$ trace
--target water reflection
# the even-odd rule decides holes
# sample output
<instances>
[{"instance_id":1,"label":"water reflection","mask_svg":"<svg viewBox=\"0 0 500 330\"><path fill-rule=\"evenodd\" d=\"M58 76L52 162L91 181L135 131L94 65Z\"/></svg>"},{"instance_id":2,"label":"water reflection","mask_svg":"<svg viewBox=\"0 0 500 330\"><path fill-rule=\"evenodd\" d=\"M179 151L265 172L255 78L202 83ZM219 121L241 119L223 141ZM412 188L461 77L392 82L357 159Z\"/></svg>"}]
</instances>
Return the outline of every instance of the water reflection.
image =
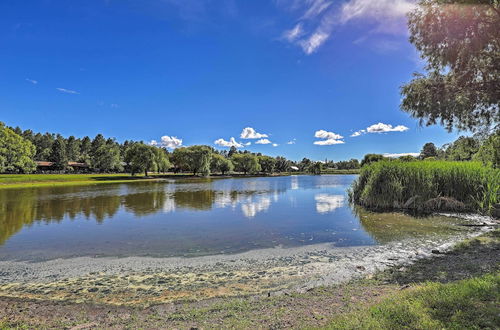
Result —
<instances>
[{"instance_id":1,"label":"water reflection","mask_svg":"<svg viewBox=\"0 0 500 330\"><path fill-rule=\"evenodd\" d=\"M35 255L34 250L59 257L93 254L106 255L185 255L243 251L251 249L278 246L292 246L325 242L346 246L382 243L398 238L450 230L443 227L435 228L427 222L397 214L374 214L358 211L353 212L347 204L345 193L355 176L293 176L291 177L183 180L168 182L137 182L125 184L28 188L24 189L0 189L0 259Z\"/></svg>"},{"instance_id":2,"label":"water reflection","mask_svg":"<svg viewBox=\"0 0 500 330\"><path fill-rule=\"evenodd\" d=\"M318 194L315 196L316 204L316 209L318 213L322 214L332 212L336 209L344 206L345 196L343 195L321 194Z\"/></svg>"}]
</instances>

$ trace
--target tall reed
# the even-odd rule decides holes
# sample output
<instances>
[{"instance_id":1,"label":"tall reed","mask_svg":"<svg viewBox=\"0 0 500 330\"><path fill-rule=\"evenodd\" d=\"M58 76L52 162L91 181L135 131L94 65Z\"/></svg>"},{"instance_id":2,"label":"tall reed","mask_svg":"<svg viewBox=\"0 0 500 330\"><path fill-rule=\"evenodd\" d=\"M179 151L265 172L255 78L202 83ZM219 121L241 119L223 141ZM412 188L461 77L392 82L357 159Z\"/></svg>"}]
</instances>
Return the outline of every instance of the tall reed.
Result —
<instances>
[{"instance_id":1,"label":"tall reed","mask_svg":"<svg viewBox=\"0 0 500 330\"><path fill-rule=\"evenodd\" d=\"M374 210L403 209L412 210L420 212L445 211L478 212L489 214L493 211L494 205L499 202L500 186L500 170L487 167L478 162L421 161L406 162L396 161L382 161L363 167L358 178L353 184L349 193L351 202Z\"/></svg>"}]
</instances>

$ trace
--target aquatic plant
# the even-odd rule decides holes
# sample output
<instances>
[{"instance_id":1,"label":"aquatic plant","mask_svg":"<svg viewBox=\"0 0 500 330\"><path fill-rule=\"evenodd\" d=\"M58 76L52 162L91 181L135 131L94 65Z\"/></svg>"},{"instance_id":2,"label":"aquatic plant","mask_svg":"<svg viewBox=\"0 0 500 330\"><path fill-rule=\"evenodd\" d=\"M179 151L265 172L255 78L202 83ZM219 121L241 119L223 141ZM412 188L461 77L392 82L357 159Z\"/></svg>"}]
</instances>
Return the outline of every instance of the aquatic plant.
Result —
<instances>
[{"instance_id":1,"label":"aquatic plant","mask_svg":"<svg viewBox=\"0 0 500 330\"><path fill-rule=\"evenodd\" d=\"M362 168L359 176L350 189L349 196L352 203L376 210L403 209L420 212L443 211L470 212L479 212L490 214L493 210L495 204L499 202L500 186L500 170L484 166L478 162L423 161L404 162L400 161L381 161L369 165Z\"/></svg>"}]
</instances>

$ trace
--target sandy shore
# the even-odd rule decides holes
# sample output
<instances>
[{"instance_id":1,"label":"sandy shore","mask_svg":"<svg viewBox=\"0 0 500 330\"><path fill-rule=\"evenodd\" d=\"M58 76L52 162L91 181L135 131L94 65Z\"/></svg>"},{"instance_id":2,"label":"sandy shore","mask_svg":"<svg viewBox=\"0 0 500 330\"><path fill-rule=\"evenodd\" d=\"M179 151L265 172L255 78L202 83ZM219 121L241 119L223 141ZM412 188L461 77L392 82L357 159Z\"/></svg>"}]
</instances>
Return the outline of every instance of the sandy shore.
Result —
<instances>
[{"instance_id":1,"label":"sandy shore","mask_svg":"<svg viewBox=\"0 0 500 330\"><path fill-rule=\"evenodd\" d=\"M217 297L256 294L276 294L292 291L304 291L314 287L339 283L359 277L364 277L391 266L407 265L436 253L445 252L458 241L479 235L494 228L493 226L469 227L458 226L456 235L444 237L428 237L424 239L410 239L384 245L341 248L328 243L294 248L278 248L255 250L233 255L218 255L189 258L155 258L151 257L101 258L83 257L36 262L16 261L0 261L0 296L71 301L76 302L93 302L120 305L143 305L186 300L197 300ZM473 224L488 222L488 218L474 216L467 219Z\"/></svg>"}]
</instances>

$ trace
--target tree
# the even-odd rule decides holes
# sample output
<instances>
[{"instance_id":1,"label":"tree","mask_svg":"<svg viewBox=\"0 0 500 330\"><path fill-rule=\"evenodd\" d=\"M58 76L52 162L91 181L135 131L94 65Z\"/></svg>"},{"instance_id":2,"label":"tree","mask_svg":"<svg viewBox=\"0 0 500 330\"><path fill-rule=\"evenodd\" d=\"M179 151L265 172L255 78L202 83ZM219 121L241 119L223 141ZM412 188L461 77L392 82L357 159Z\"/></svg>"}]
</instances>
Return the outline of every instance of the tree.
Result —
<instances>
[{"instance_id":1,"label":"tree","mask_svg":"<svg viewBox=\"0 0 500 330\"><path fill-rule=\"evenodd\" d=\"M152 149L155 155L155 161L158 173L159 172L163 172L163 173L167 172L170 168L171 166L168 157L167 152L164 148L160 148L152 146L150 146Z\"/></svg>"},{"instance_id":2,"label":"tree","mask_svg":"<svg viewBox=\"0 0 500 330\"><path fill-rule=\"evenodd\" d=\"M434 143L429 142L424 145L420 153L420 158L423 159L430 157L437 157L438 155L438 151Z\"/></svg>"},{"instance_id":3,"label":"tree","mask_svg":"<svg viewBox=\"0 0 500 330\"><path fill-rule=\"evenodd\" d=\"M66 149L67 157L69 161L78 161L80 157L80 141L73 136L71 136L67 139L66 144Z\"/></svg>"},{"instance_id":4,"label":"tree","mask_svg":"<svg viewBox=\"0 0 500 330\"><path fill-rule=\"evenodd\" d=\"M276 172L288 172L290 169L291 164L290 161L283 157L279 156L276 158L275 168Z\"/></svg>"},{"instance_id":5,"label":"tree","mask_svg":"<svg viewBox=\"0 0 500 330\"><path fill-rule=\"evenodd\" d=\"M323 165L320 161L312 163L310 167L309 168L309 172L317 175L321 174L322 169L323 167Z\"/></svg>"},{"instance_id":6,"label":"tree","mask_svg":"<svg viewBox=\"0 0 500 330\"><path fill-rule=\"evenodd\" d=\"M401 89L403 97L401 108L415 118L419 118L421 124L430 125L441 123L450 131L454 128L476 130L499 123L500 84L500 2L488 0L421 0L415 10L409 14L410 42L414 44L421 55L427 61L426 74L415 74L415 78Z\"/></svg>"},{"instance_id":7,"label":"tree","mask_svg":"<svg viewBox=\"0 0 500 330\"><path fill-rule=\"evenodd\" d=\"M498 131L489 137L480 147L478 152L474 155L473 159L476 160L481 161L484 165L493 167L494 168L500 168L500 131Z\"/></svg>"},{"instance_id":8,"label":"tree","mask_svg":"<svg viewBox=\"0 0 500 330\"><path fill-rule=\"evenodd\" d=\"M86 164L90 166L91 164L91 156L92 144L90 139L87 135L81 140L80 147L79 157L78 161L79 161Z\"/></svg>"},{"instance_id":9,"label":"tree","mask_svg":"<svg viewBox=\"0 0 500 330\"><path fill-rule=\"evenodd\" d=\"M303 172L308 171L309 167L312 165L312 161L311 160L307 158L303 158L299 164L298 165L299 171Z\"/></svg>"},{"instance_id":10,"label":"tree","mask_svg":"<svg viewBox=\"0 0 500 330\"><path fill-rule=\"evenodd\" d=\"M417 158L411 155L403 155L405 156L400 156L398 159L401 161L405 162L416 161L417 159ZM427 159L429 159L428 157Z\"/></svg>"},{"instance_id":11,"label":"tree","mask_svg":"<svg viewBox=\"0 0 500 330\"><path fill-rule=\"evenodd\" d=\"M261 168L261 171L265 173L273 173L275 169L276 161L273 157L267 156L261 155L263 156L258 156L258 161Z\"/></svg>"},{"instance_id":12,"label":"tree","mask_svg":"<svg viewBox=\"0 0 500 330\"><path fill-rule=\"evenodd\" d=\"M235 146L231 146L229 151L228 153L228 157L231 158L236 152L237 154L237 148Z\"/></svg>"},{"instance_id":13,"label":"tree","mask_svg":"<svg viewBox=\"0 0 500 330\"><path fill-rule=\"evenodd\" d=\"M125 158L130 166L132 176L140 172L144 172L146 177L148 175L148 171L154 171L158 169L155 162L155 154L151 147L146 145L142 143L136 143L127 148Z\"/></svg>"},{"instance_id":14,"label":"tree","mask_svg":"<svg viewBox=\"0 0 500 330\"><path fill-rule=\"evenodd\" d=\"M380 161L385 159L386 158L382 155L378 154L366 154L361 162L361 166L364 166L370 164L374 162Z\"/></svg>"},{"instance_id":15,"label":"tree","mask_svg":"<svg viewBox=\"0 0 500 330\"><path fill-rule=\"evenodd\" d=\"M53 162L53 167L56 169L60 170L64 170L67 168L68 164L68 159L66 149L66 143L63 137L59 135L58 135L56 139L52 145L51 152L49 157L49 161Z\"/></svg>"},{"instance_id":16,"label":"tree","mask_svg":"<svg viewBox=\"0 0 500 330\"><path fill-rule=\"evenodd\" d=\"M467 137L461 136L448 147L446 151L447 157L448 160L461 161L468 161L472 160L473 156L479 151L480 146L477 140L471 137Z\"/></svg>"},{"instance_id":17,"label":"tree","mask_svg":"<svg viewBox=\"0 0 500 330\"><path fill-rule=\"evenodd\" d=\"M35 146L29 141L20 136L0 122L0 172L30 173L36 169L36 165L32 158L35 156L36 150Z\"/></svg>"},{"instance_id":18,"label":"tree","mask_svg":"<svg viewBox=\"0 0 500 330\"><path fill-rule=\"evenodd\" d=\"M212 153L212 148L205 146L191 146L187 147L179 148L175 149L172 156L172 160L177 170L191 171L195 175L200 173L204 175L210 175L210 169Z\"/></svg>"},{"instance_id":19,"label":"tree","mask_svg":"<svg viewBox=\"0 0 500 330\"><path fill-rule=\"evenodd\" d=\"M120 150L119 146L114 143L106 143L106 142L92 151L92 167L96 170L100 172L108 172L121 171L123 168L121 164L121 159Z\"/></svg>"},{"instance_id":20,"label":"tree","mask_svg":"<svg viewBox=\"0 0 500 330\"><path fill-rule=\"evenodd\" d=\"M257 156L254 155L250 153L243 153L241 154L235 154L232 156L232 160L234 164L235 168L235 170L239 172L243 172L246 176L247 173L255 173L261 170L258 160Z\"/></svg>"},{"instance_id":21,"label":"tree","mask_svg":"<svg viewBox=\"0 0 500 330\"><path fill-rule=\"evenodd\" d=\"M217 173L221 173L223 175L228 172L229 172L233 171L234 167L234 166L231 160L226 158L220 154L214 153L212 156L210 167L211 172Z\"/></svg>"}]
</instances>

